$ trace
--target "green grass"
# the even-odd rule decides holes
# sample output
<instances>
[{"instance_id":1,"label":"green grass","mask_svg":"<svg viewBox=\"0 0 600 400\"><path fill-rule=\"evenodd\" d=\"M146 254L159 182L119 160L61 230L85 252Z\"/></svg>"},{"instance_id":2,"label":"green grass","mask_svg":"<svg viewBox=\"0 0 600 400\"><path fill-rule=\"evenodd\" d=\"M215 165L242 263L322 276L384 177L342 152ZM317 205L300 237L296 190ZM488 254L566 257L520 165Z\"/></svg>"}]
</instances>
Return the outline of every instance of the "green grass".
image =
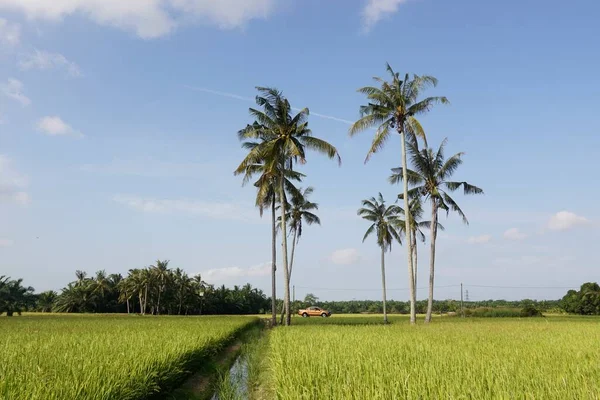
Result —
<instances>
[{"instance_id":1,"label":"green grass","mask_svg":"<svg viewBox=\"0 0 600 400\"><path fill-rule=\"evenodd\" d=\"M310 318L289 328L277 328L271 332L269 351L271 389L277 399L594 399L600 398L600 319L564 317L521 319L438 318L429 326L422 325L410 326L406 320L389 325L335 325L333 316L328 322ZM363 321L380 317L340 317L340 322Z\"/></svg>"},{"instance_id":2,"label":"green grass","mask_svg":"<svg viewBox=\"0 0 600 400\"><path fill-rule=\"evenodd\" d=\"M215 354L241 331L258 320L250 317L163 317L65 315L32 316L0 318L0 400L35 399L136 399L149 398L179 385L192 369L197 368Z\"/></svg>"}]
</instances>

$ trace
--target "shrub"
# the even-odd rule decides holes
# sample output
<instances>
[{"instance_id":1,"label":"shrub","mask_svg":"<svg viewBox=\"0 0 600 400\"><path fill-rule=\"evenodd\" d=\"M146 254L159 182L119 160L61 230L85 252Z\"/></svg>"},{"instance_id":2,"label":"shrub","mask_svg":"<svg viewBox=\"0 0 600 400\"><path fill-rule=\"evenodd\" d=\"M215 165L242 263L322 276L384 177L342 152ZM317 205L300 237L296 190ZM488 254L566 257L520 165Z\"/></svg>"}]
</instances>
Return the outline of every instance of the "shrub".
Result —
<instances>
[{"instance_id":1,"label":"shrub","mask_svg":"<svg viewBox=\"0 0 600 400\"><path fill-rule=\"evenodd\" d=\"M543 316L541 311L532 304L527 304L521 309L520 316L523 317L541 317Z\"/></svg>"}]
</instances>

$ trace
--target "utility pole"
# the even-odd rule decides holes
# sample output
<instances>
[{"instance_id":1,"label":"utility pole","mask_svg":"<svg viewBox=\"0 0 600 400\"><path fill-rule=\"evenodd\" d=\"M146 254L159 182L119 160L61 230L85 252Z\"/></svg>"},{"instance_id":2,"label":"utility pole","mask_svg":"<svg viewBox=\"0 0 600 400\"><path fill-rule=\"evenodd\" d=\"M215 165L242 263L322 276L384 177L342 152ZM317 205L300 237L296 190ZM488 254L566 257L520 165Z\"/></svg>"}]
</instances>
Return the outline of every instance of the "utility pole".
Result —
<instances>
[{"instance_id":1,"label":"utility pole","mask_svg":"<svg viewBox=\"0 0 600 400\"><path fill-rule=\"evenodd\" d=\"M461 281L461 301L460 305L461 311L461 316L464 317L463 300L463 284Z\"/></svg>"},{"instance_id":2,"label":"utility pole","mask_svg":"<svg viewBox=\"0 0 600 400\"><path fill-rule=\"evenodd\" d=\"M465 301L467 302L471 301L469 299L469 293L468 289L466 290L465 291Z\"/></svg>"}]
</instances>

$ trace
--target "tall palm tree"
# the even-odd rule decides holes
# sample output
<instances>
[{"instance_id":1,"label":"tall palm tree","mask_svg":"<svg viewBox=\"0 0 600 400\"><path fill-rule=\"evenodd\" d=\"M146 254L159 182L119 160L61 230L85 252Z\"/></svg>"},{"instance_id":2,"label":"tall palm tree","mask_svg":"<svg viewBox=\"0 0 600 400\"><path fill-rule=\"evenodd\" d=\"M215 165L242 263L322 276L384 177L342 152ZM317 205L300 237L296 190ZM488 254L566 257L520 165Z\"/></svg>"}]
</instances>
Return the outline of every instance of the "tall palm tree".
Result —
<instances>
[{"instance_id":1,"label":"tall palm tree","mask_svg":"<svg viewBox=\"0 0 600 400\"><path fill-rule=\"evenodd\" d=\"M381 249L381 264L383 303L384 323L388 323L386 304L385 262L385 252L391 249L393 241L401 242L400 235L396 227L399 226L401 221L399 217L401 210L397 205L392 204L386 207L385 200L380 192L377 199L373 197L368 200L362 200L362 207L358 210L357 214L366 220L372 222L371 226L367 230L363 238L363 243L374 231L377 236L377 243Z\"/></svg>"},{"instance_id":2,"label":"tall palm tree","mask_svg":"<svg viewBox=\"0 0 600 400\"><path fill-rule=\"evenodd\" d=\"M368 104L360 107L361 118L350 127L349 134L353 136L360 132L373 127L377 128L371 147L368 152L365 162L375 153L382 149L394 130L400 135L402 150L402 167L406 169L407 165L406 148L406 136L413 142L419 137L425 140L425 134L421 125L416 117L427 112L436 103L449 103L445 97L428 97L419 101L421 92L429 87L437 85L437 79L431 76L405 75L404 80L387 63L387 70L391 76L391 82L375 76L374 79L380 87L369 86L360 88L358 92L365 94L368 100ZM416 297L414 282L412 260L412 245L410 225L410 214L405 219L405 229L408 247L407 251L410 298L411 323L416 323L416 311L415 307ZM408 185L404 184L404 190L405 198L404 209L409 211L408 196Z\"/></svg>"},{"instance_id":3,"label":"tall palm tree","mask_svg":"<svg viewBox=\"0 0 600 400\"><path fill-rule=\"evenodd\" d=\"M263 110L249 108L250 114L255 118L256 122L237 133L240 140L260 140L252 145L248 154L235 171L242 174L250 165L263 162L268 170L280 172L278 181L281 210L281 232L285 233L287 229L287 216L285 194L285 170L292 170L293 162L306 163L306 149L314 150L342 162L336 148L324 140L313 137L308 125L309 111L306 107L294 115L289 101L277 89L257 87L259 94L256 98L256 102ZM282 255L284 270L284 300L286 311L286 325L291 324L287 244L287 236L282 233Z\"/></svg>"},{"instance_id":4,"label":"tall palm tree","mask_svg":"<svg viewBox=\"0 0 600 400\"><path fill-rule=\"evenodd\" d=\"M243 172L244 174L243 185L250 181L254 175L261 175L254 184L257 189L256 201L255 205L259 208L261 218L265 209L270 207L271 211L272 255L272 266L271 270L272 286L272 295L271 299L272 313L272 318L271 322L272 326L276 326L276 237L277 233L276 222L276 210L278 199L278 180L280 176L277 164L271 165L260 159L260 162L248 165ZM298 172L287 169L283 172L286 178L284 184L288 192L295 193L298 192L291 180L300 181L305 176ZM259 144L252 141L243 142L243 147L251 150ZM236 170L234 174L238 175L242 172ZM259 125L255 122L257 129Z\"/></svg>"},{"instance_id":5,"label":"tall palm tree","mask_svg":"<svg viewBox=\"0 0 600 400\"><path fill-rule=\"evenodd\" d=\"M168 268L169 260L157 260L155 265L151 266L153 272L154 278L158 284L158 294L157 305L156 310L158 315L160 315L160 302L162 293L164 292L167 286L170 276L169 270Z\"/></svg>"},{"instance_id":6,"label":"tall palm tree","mask_svg":"<svg viewBox=\"0 0 600 400\"><path fill-rule=\"evenodd\" d=\"M408 197L412 198L423 197L431 203L431 210L432 214L430 227L431 233L431 243L429 289L428 304L425 322L430 322L432 313L434 284L436 238L438 227L438 210L443 209L448 213L454 211L460 215L464 223L468 225L468 221L462 210L448 192L453 192L462 187L465 195L474 194L483 194L483 190L466 182L453 181L449 180L457 169L462 163L462 157L465 153L458 153L447 159L443 156L447 138L441 144L437 152L430 148L419 149L417 143L410 143L409 148L414 171L401 168L394 169L394 174L390 177L390 181L402 181L416 186L408 192ZM407 200L407 194L399 194L399 198Z\"/></svg>"},{"instance_id":7,"label":"tall palm tree","mask_svg":"<svg viewBox=\"0 0 600 400\"><path fill-rule=\"evenodd\" d=\"M288 206L289 211L287 217L290 222L289 232L292 236L292 245L288 276L291 281L291 277L293 268L296 245L302 235L303 221L308 225L316 224L320 226L320 219L313 211L318 210L318 204L307 200L314 191L314 188L308 186L305 190L297 189L299 190L291 195L291 202ZM283 309L281 318L283 319Z\"/></svg>"}]
</instances>

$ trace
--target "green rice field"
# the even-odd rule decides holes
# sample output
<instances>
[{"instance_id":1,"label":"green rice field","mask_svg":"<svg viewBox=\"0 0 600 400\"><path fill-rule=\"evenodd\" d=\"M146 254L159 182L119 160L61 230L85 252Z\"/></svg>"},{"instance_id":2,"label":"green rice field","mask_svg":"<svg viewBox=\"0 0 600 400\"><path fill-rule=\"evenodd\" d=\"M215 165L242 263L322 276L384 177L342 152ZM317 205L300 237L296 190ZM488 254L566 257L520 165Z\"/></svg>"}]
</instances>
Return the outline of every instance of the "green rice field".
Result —
<instances>
[{"instance_id":1,"label":"green rice field","mask_svg":"<svg viewBox=\"0 0 600 400\"><path fill-rule=\"evenodd\" d=\"M277 399L600 399L600 318L555 317L528 319L479 319L439 318L430 326L420 325L412 327L397 317L393 325L361 326L360 322L372 322L371 317L348 318L337 316L325 321L310 318L289 329L278 328L273 331L270 338L270 371L272 391Z\"/></svg>"},{"instance_id":2,"label":"green rice field","mask_svg":"<svg viewBox=\"0 0 600 400\"><path fill-rule=\"evenodd\" d=\"M168 390L181 383L191 370L213 355L240 330L258 321L255 317L161 317L65 315L61 316L30 316L7 318L0 318L0 400L103 399L144 399Z\"/></svg>"}]
</instances>

